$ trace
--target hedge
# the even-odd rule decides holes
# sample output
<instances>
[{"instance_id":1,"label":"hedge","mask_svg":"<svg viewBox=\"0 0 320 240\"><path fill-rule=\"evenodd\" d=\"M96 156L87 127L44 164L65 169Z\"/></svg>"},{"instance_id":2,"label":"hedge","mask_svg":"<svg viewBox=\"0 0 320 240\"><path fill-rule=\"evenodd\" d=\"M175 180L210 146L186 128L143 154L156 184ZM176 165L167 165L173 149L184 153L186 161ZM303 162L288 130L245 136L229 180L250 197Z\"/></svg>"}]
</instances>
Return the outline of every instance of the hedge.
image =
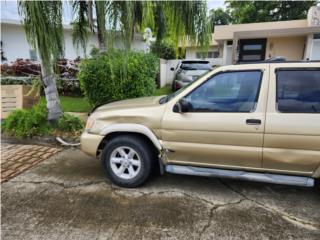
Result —
<instances>
[{"instance_id":1,"label":"hedge","mask_svg":"<svg viewBox=\"0 0 320 240\"><path fill-rule=\"evenodd\" d=\"M156 87L156 78L159 68L159 61L157 57L152 54L146 54L142 52L126 51L118 50L114 50L106 53L94 55L94 57L90 59L86 59L82 60L79 67L80 69L78 76L81 88L91 104L96 105L118 100L154 95Z\"/></svg>"}]
</instances>

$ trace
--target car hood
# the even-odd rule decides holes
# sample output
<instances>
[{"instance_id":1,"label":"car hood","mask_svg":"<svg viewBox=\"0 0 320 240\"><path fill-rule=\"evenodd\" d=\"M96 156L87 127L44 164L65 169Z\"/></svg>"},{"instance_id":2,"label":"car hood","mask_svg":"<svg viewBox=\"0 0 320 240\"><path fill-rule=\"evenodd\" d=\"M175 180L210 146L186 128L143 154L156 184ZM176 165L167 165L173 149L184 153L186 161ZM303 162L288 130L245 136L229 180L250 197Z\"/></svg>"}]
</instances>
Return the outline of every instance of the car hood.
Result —
<instances>
[{"instance_id":1,"label":"car hood","mask_svg":"<svg viewBox=\"0 0 320 240\"><path fill-rule=\"evenodd\" d=\"M160 136L160 133L158 129L161 129L161 121L166 105L164 104L160 104L159 101L162 96L156 97L146 97L126 100L114 102L100 106L94 111L92 116L95 120L95 123L90 132L94 134L100 134L103 128L110 125L123 123L128 124L138 124L146 126L158 136Z\"/></svg>"},{"instance_id":2,"label":"car hood","mask_svg":"<svg viewBox=\"0 0 320 240\"><path fill-rule=\"evenodd\" d=\"M101 106L96 109L95 112L99 112L111 110L130 109L138 108L151 107L159 105L159 100L164 96L158 96L154 97L144 97L131 99L118 101L109 103Z\"/></svg>"}]
</instances>

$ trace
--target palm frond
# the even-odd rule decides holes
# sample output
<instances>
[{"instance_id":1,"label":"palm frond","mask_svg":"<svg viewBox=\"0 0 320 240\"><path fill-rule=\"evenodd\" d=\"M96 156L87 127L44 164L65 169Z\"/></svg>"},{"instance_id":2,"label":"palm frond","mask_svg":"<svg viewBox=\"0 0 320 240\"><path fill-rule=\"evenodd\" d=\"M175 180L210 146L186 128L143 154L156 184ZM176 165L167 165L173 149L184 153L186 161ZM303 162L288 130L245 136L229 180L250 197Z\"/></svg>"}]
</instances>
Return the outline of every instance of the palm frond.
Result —
<instances>
[{"instance_id":1,"label":"palm frond","mask_svg":"<svg viewBox=\"0 0 320 240\"><path fill-rule=\"evenodd\" d=\"M208 46L211 35L210 26L207 15L207 5L206 1L202 0L198 0L194 1L169 1L162 3L166 5L166 12L168 17L168 21L167 25L170 32L170 36L175 43L183 42L187 40L192 42L203 47ZM188 39L185 39L187 35Z\"/></svg>"},{"instance_id":2,"label":"palm frond","mask_svg":"<svg viewBox=\"0 0 320 240\"><path fill-rule=\"evenodd\" d=\"M79 0L75 0L72 5L73 10L74 20L72 23L72 34L73 44L76 48L78 51L80 47L82 48L85 55L86 55L86 48L89 35L89 27L88 10L88 6L86 1Z\"/></svg>"},{"instance_id":3,"label":"palm frond","mask_svg":"<svg viewBox=\"0 0 320 240\"><path fill-rule=\"evenodd\" d=\"M52 58L56 59L62 57L64 53L64 41L63 37L62 14L62 1L18 1L18 10L23 19L22 21L28 41L33 48L36 49L43 63L46 67L50 66Z\"/></svg>"}]
</instances>

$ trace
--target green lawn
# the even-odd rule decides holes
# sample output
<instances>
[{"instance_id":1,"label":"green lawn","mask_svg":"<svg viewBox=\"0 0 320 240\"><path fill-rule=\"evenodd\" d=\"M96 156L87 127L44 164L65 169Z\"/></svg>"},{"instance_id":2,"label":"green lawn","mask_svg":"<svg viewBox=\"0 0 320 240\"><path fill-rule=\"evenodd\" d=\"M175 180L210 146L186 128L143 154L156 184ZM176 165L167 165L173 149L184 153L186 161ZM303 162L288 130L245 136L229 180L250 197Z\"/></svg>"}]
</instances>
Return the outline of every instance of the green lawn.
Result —
<instances>
[{"instance_id":1,"label":"green lawn","mask_svg":"<svg viewBox=\"0 0 320 240\"><path fill-rule=\"evenodd\" d=\"M157 96L166 95L170 94L172 91L170 86L166 86L159 89L156 89L155 95Z\"/></svg>"},{"instance_id":2,"label":"green lawn","mask_svg":"<svg viewBox=\"0 0 320 240\"><path fill-rule=\"evenodd\" d=\"M90 105L86 98L82 97L74 97L64 96L60 96L60 98L62 109L65 112L89 112L92 107ZM43 96L41 96L41 102L45 102L45 97Z\"/></svg>"},{"instance_id":3,"label":"green lawn","mask_svg":"<svg viewBox=\"0 0 320 240\"><path fill-rule=\"evenodd\" d=\"M83 97L74 97L64 96L60 96L61 106L62 104L62 110L65 112L89 112L92 108L89 103L87 99ZM164 87L156 90L155 95L158 96L163 95L167 95L171 93L171 88L167 86ZM41 102L45 102L45 97L43 96L41 96Z\"/></svg>"}]
</instances>

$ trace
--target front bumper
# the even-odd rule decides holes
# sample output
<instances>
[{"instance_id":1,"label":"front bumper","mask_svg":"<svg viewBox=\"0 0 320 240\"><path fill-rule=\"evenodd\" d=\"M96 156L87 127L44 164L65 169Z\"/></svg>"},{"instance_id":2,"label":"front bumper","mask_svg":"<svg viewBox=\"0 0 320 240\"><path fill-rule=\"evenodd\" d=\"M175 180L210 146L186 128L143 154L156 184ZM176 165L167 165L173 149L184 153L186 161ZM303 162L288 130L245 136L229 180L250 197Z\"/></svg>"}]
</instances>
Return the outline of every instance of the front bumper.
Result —
<instances>
[{"instance_id":1,"label":"front bumper","mask_svg":"<svg viewBox=\"0 0 320 240\"><path fill-rule=\"evenodd\" d=\"M99 135L95 134L91 134L87 132L83 132L80 139L81 145L81 150L86 153L92 156L96 157L99 144L100 144L104 137L104 136Z\"/></svg>"}]
</instances>

